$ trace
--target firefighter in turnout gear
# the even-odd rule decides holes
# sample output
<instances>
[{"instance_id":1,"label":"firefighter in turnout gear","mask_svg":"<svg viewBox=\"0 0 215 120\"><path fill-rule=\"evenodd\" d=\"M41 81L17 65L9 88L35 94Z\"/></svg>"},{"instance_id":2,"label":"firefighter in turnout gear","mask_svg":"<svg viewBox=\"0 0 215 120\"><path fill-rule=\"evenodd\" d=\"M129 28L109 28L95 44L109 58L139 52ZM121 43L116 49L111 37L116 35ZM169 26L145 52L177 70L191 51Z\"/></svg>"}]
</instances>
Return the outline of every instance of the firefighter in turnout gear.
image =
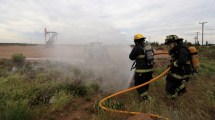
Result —
<instances>
[{"instance_id":1,"label":"firefighter in turnout gear","mask_svg":"<svg viewBox=\"0 0 215 120\"><path fill-rule=\"evenodd\" d=\"M166 36L165 43L166 46L167 44L169 51L169 53L171 56L170 66L171 68L166 78L166 88L167 98L174 99L179 95L181 95L186 92L185 82L188 81L189 77L188 77L192 72L192 70L190 60L191 60L189 52L185 46L183 44L183 39L181 38L179 38L175 35L168 35L170 36Z\"/></svg>"},{"instance_id":2,"label":"firefighter in turnout gear","mask_svg":"<svg viewBox=\"0 0 215 120\"><path fill-rule=\"evenodd\" d=\"M153 77L152 78L153 69L152 71L153 65L151 60L147 60L146 52L145 47L147 47L143 45L145 45L145 37L141 34L136 34L134 37L134 41L135 45L131 52L129 56L130 60L135 60L134 63L136 63L135 68L136 68L135 71L134 80L134 85L137 86L146 82L152 79ZM137 89L138 94L140 95L140 99L143 100L148 100L149 98L148 93L149 85L147 85ZM151 56L147 57L150 58ZM153 51L152 49L151 51ZM151 49L151 46L150 47Z\"/></svg>"}]
</instances>

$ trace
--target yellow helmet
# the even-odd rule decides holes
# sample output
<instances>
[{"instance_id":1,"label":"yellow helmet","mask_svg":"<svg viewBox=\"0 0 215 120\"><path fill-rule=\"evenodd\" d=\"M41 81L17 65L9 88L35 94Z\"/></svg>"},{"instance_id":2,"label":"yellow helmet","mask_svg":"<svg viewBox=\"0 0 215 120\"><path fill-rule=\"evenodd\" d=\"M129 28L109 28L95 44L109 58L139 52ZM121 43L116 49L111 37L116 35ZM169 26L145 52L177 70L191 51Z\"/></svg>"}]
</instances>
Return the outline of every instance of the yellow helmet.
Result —
<instances>
[{"instance_id":1,"label":"yellow helmet","mask_svg":"<svg viewBox=\"0 0 215 120\"><path fill-rule=\"evenodd\" d=\"M134 39L134 41L141 39L145 39L146 38L142 35L144 34L135 34Z\"/></svg>"}]
</instances>

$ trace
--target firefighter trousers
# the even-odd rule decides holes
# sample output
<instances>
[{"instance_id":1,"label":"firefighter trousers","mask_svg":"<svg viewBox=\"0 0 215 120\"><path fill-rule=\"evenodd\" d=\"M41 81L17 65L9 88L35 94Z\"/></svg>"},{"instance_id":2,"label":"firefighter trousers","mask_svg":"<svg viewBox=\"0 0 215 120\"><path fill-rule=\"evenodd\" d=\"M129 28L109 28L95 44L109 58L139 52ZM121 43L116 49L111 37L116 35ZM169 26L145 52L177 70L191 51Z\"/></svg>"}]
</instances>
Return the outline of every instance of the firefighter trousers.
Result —
<instances>
[{"instance_id":1,"label":"firefighter trousers","mask_svg":"<svg viewBox=\"0 0 215 120\"><path fill-rule=\"evenodd\" d=\"M183 82L184 79L180 79L176 78L170 74L168 74L166 78L166 88L165 88L168 95L173 95L171 96L175 97L179 94L185 92L186 90L185 86Z\"/></svg>"},{"instance_id":2,"label":"firefighter trousers","mask_svg":"<svg viewBox=\"0 0 215 120\"><path fill-rule=\"evenodd\" d=\"M152 75L153 72L141 73L139 73L135 72L134 78L135 82L134 80L134 85L137 86L146 82L152 79L153 78ZM138 94L142 96L147 95L147 92L149 88L149 84L147 85L146 85L137 89Z\"/></svg>"}]
</instances>

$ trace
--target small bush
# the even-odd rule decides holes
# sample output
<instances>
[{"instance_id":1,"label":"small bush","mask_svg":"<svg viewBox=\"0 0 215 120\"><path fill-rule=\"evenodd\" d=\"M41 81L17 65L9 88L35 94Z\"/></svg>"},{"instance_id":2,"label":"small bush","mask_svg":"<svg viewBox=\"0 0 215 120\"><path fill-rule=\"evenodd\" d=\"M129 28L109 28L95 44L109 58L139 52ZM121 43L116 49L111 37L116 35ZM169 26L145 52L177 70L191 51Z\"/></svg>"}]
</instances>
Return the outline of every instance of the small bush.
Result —
<instances>
[{"instance_id":1,"label":"small bush","mask_svg":"<svg viewBox=\"0 0 215 120\"><path fill-rule=\"evenodd\" d=\"M9 72L4 69L0 68L0 77L7 77L9 74Z\"/></svg>"},{"instance_id":2,"label":"small bush","mask_svg":"<svg viewBox=\"0 0 215 120\"><path fill-rule=\"evenodd\" d=\"M52 103L52 109L53 111L58 110L63 110L64 107L71 101L72 97L67 91L61 90L60 91L55 93L55 95L51 98L50 102Z\"/></svg>"},{"instance_id":3,"label":"small bush","mask_svg":"<svg viewBox=\"0 0 215 120\"><path fill-rule=\"evenodd\" d=\"M92 92L98 92L99 90L99 84L95 82L93 84L92 82L89 86L90 89L91 87Z\"/></svg>"},{"instance_id":4,"label":"small bush","mask_svg":"<svg viewBox=\"0 0 215 120\"><path fill-rule=\"evenodd\" d=\"M47 73L38 73L36 76L36 81L39 83L43 83L48 80L49 80L48 77Z\"/></svg>"},{"instance_id":5,"label":"small bush","mask_svg":"<svg viewBox=\"0 0 215 120\"><path fill-rule=\"evenodd\" d=\"M22 100L24 101L7 101L7 105L4 110L0 112L0 119L5 120L28 120L33 119L32 114L32 112L30 108L29 108L26 100Z\"/></svg>"},{"instance_id":6,"label":"small bush","mask_svg":"<svg viewBox=\"0 0 215 120\"><path fill-rule=\"evenodd\" d=\"M123 104L119 102L114 100L109 99L105 101L104 104L106 107L118 110L121 110L123 108Z\"/></svg>"},{"instance_id":7,"label":"small bush","mask_svg":"<svg viewBox=\"0 0 215 120\"><path fill-rule=\"evenodd\" d=\"M56 89L59 90L64 90L79 96L84 96L88 94L89 94L90 90L89 92L89 87L83 84L73 83L69 83L65 84L59 84Z\"/></svg>"},{"instance_id":8,"label":"small bush","mask_svg":"<svg viewBox=\"0 0 215 120\"><path fill-rule=\"evenodd\" d=\"M25 59L26 57L21 53L14 53L12 56L12 61L16 64L21 65L25 63Z\"/></svg>"}]
</instances>

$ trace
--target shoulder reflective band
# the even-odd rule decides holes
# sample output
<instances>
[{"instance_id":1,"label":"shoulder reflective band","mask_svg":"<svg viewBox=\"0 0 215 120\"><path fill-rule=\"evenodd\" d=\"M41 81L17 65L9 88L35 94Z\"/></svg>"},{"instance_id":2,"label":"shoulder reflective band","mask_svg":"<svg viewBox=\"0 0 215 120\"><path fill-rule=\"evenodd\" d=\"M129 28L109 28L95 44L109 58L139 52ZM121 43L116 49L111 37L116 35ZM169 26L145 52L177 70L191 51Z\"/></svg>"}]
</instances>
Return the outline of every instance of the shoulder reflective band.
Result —
<instances>
[{"instance_id":1,"label":"shoulder reflective band","mask_svg":"<svg viewBox=\"0 0 215 120\"><path fill-rule=\"evenodd\" d=\"M152 69L136 69L135 72L140 73L152 72L154 70Z\"/></svg>"},{"instance_id":2,"label":"shoulder reflective band","mask_svg":"<svg viewBox=\"0 0 215 120\"><path fill-rule=\"evenodd\" d=\"M146 56L144 55L139 55L138 58L144 58Z\"/></svg>"},{"instance_id":3,"label":"shoulder reflective band","mask_svg":"<svg viewBox=\"0 0 215 120\"><path fill-rule=\"evenodd\" d=\"M190 76L188 75L181 76L173 73L171 73L171 74L172 76L178 79L184 79L188 77Z\"/></svg>"}]
</instances>

